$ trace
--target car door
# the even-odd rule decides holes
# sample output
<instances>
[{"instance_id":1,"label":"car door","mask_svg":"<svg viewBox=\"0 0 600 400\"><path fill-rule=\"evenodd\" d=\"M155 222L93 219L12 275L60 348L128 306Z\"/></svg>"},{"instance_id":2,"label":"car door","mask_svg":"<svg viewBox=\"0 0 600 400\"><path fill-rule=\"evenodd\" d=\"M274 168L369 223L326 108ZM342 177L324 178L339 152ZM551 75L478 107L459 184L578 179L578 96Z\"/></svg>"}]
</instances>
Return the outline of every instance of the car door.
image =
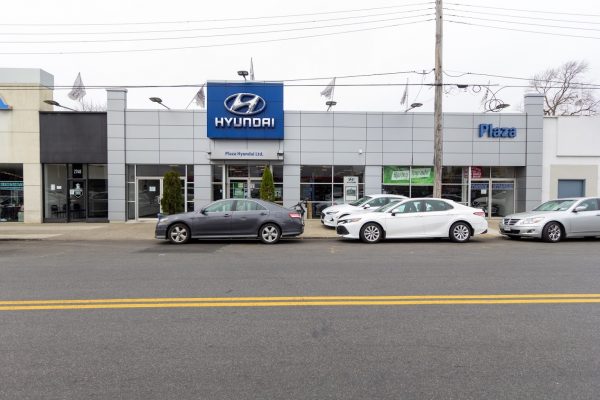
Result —
<instances>
[{"instance_id":1,"label":"car door","mask_svg":"<svg viewBox=\"0 0 600 400\"><path fill-rule=\"evenodd\" d=\"M420 211L423 200L415 200L413 201L404 202L391 210L386 217L386 238L398 238L421 237L423 236L422 222L422 216L424 213Z\"/></svg>"},{"instance_id":2,"label":"car door","mask_svg":"<svg viewBox=\"0 0 600 400\"><path fill-rule=\"evenodd\" d=\"M239 235L248 236L258 236L258 231L263 222L269 216L269 211L257 202L250 200L238 200L236 203L235 208L232 215L231 226L232 235L241 236Z\"/></svg>"},{"instance_id":3,"label":"car door","mask_svg":"<svg viewBox=\"0 0 600 400\"><path fill-rule=\"evenodd\" d=\"M572 212L569 218L572 233L576 235L600 235L600 202L598 198L582 200L575 208L584 207L586 208L582 211Z\"/></svg>"},{"instance_id":4,"label":"car door","mask_svg":"<svg viewBox=\"0 0 600 400\"><path fill-rule=\"evenodd\" d=\"M202 210L193 221L193 237L212 236L227 236L231 235L231 219L234 207L235 200L231 199L221 200L209 205Z\"/></svg>"},{"instance_id":5,"label":"car door","mask_svg":"<svg viewBox=\"0 0 600 400\"><path fill-rule=\"evenodd\" d=\"M451 212L453 208L451 205L441 200L431 199L433 200L427 200L423 202L421 211L423 211L421 221L424 235L430 237L443 237L447 236L449 232L448 227L448 223L451 217Z\"/></svg>"}]
</instances>

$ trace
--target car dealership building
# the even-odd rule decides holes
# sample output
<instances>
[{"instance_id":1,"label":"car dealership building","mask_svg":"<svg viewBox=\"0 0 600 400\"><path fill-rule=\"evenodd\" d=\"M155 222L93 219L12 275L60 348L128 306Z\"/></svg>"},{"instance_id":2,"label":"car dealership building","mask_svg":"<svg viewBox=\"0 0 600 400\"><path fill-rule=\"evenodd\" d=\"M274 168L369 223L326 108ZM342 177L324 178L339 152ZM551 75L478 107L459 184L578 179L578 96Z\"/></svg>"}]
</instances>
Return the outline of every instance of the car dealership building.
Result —
<instances>
[{"instance_id":1,"label":"car dealership building","mask_svg":"<svg viewBox=\"0 0 600 400\"><path fill-rule=\"evenodd\" d=\"M39 85L36 95L20 103L21 91L11 91L1 83L0 96L5 107L0 110L0 193L3 203L3 220L62 222L75 221L123 221L155 218L160 209L162 177L167 170L180 172L187 210L193 210L220 198L257 197L264 167L271 168L274 177L277 201L289 207L302 199L308 202L308 217L317 218L324 207L334 202L350 201L369 193L395 193L413 197L431 196L433 189L433 113L408 112L284 111L283 97L284 85L280 82L209 82L207 86L207 110L198 111L155 109L128 109L126 89L107 89L107 112L51 112L44 101L52 98L50 75L40 70L27 70L30 77L43 76L45 81L21 77L17 84ZM443 118L444 147L442 180L444 197L484 208L492 218L532 208L543 200L545 133L542 96L535 94L525 94L523 113L444 113ZM28 146L19 145L21 128L14 123L25 109L30 111ZM598 190L598 163L595 175L586 168L582 179L595 181L584 184L586 192ZM25 70L0 70L0 82L12 82Z\"/></svg>"}]
</instances>

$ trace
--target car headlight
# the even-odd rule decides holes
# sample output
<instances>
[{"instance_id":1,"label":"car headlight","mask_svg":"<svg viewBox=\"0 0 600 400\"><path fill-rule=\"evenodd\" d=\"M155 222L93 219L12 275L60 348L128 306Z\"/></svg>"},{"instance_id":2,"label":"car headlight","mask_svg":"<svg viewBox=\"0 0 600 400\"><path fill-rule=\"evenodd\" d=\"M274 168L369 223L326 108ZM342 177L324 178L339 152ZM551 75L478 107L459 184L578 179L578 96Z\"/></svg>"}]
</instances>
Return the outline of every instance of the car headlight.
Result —
<instances>
[{"instance_id":1,"label":"car headlight","mask_svg":"<svg viewBox=\"0 0 600 400\"><path fill-rule=\"evenodd\" d=\"M330 211L326 212L327 215L331 215L336 214L340 211Z\"/></svg>"},{"instance_id":2,"label":"car headlight","mask_svg":"<svg viewBox=\"0 0 600 400\"><path fill-rule=\"evenodd\" d=\"M546 218L544 217L531 217L529 218L523 219L521 222L521 224L526 225L536 224L544 220Z\"/></svg>"},{"instance_id":3,"label":"car headlight","mask_svg":"<svg viewBox=\"0 0 600 400\"><path fill-rule=\"evenodd\" d=\"M340 223L350 223L357 222L361 220L361 218L353 218L349 219L345 219L339 222Z\"/></svg>"},{"instance_id":4,"label":"car headlight","mask_svg":"<svg viewBox=\"0 0 600 400\"><path fill-rule=\"evenodd\" d=\"M168 221L169 219L169 217L162 217L159 219L159 223L163 223Z\"/></svg>"}]
</instances>

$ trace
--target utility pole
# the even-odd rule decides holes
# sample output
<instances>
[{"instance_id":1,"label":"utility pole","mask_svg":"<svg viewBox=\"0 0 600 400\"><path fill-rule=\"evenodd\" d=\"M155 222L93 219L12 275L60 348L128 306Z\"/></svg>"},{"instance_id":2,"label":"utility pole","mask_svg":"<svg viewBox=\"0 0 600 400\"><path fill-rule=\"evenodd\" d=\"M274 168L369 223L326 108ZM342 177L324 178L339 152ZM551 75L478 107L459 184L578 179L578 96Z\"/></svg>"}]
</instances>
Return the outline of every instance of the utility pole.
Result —
<instances>
[{"instance_id":1,"label":"utility pole","mask_svg":"<svg viewBox=\"0 0 600 400\"><path fill-rule=\"evenodd\" d=\"M436 24L435 47L435 88L434 111L434 177L433 198L440 198L442 195L443 139L442 124L442 91L443 87L442 64L442 40L443 36L442 11L442 0L436 0Z\"/></svg>"}]
</instances>

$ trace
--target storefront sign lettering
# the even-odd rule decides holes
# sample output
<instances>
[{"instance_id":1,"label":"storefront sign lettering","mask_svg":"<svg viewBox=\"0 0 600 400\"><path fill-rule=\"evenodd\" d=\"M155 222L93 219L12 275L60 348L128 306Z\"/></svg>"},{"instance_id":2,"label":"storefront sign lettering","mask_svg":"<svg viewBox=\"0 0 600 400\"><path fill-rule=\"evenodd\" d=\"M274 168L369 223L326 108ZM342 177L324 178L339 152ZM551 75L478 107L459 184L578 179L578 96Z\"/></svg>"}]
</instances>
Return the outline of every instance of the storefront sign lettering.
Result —
<instances>
[{"instance_id":1,"label":"storefront sign lettering","mask_svg":"<svg viewBox=\"0 0 600 400\"><path fill-rule=\"evenodd\" d=\"M515 138L517 134L517 128L493 127L493 124L479 124L479 138L485 137L492 138Z\"/></svg>"}]
</instances>

